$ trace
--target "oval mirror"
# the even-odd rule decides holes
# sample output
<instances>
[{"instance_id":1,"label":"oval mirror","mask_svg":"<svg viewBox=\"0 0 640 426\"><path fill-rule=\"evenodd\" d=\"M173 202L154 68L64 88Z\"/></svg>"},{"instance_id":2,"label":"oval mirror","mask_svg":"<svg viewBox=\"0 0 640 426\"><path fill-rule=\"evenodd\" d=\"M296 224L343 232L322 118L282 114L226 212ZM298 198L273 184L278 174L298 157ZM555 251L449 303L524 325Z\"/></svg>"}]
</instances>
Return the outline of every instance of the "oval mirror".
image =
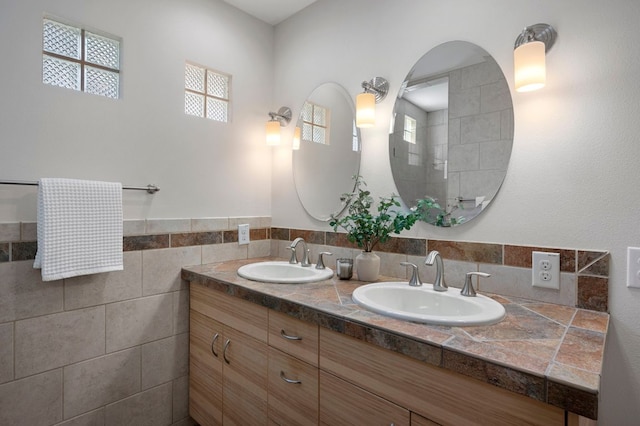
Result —
<instances>
[{"instance_id":1,"label":"oval mirror","mask_svg":"<svg viewBox=\"0 0 640 426\"><path fill-rule=\"evenodd\" d=\"M346 205L340 200L342 194L352 192L355 184L353 177L359 173L361 147L359 130L355 126L355 109L352 99L343 87L334 83L324 83L315 89L303 104L295 129L292 160L294 181L298 196L305 210L317 220L328 221L332 214L339 214Z\"/></svg>"},{"instance_id":2,"label":"oval mirror","mask_svg":"<svg viewBox=\"0 0 640 426\"><path fill-rule=\"evenodd\" d=\"M417 206L424 221L437 226L454 226L467 222L483 212L496 195L505 177L513 142L513 107L509 87L499 65L485 50L471 43L453 40L433 48L418 61L403 82L394 107L389 140L389 153L393 177L400 196L408 207Z\"/></svg>"}]
</instances>

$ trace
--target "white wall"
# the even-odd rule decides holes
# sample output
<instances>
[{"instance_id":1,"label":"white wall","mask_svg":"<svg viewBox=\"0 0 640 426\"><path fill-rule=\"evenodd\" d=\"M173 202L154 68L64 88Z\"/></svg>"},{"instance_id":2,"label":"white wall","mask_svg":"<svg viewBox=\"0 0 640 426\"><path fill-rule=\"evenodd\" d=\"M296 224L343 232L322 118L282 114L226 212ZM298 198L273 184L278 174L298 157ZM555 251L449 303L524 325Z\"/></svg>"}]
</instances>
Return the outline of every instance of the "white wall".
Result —
<instances>
[{"instance_id":1,"label":"white wall","mask_svg":"<svg viewBox=\"0 0 640 426\"><path fill-rule=\"evenodd\" d=\"M524 26L540 22L550 23L558 30L559 38L547 57L548 79L546 88L526 95L512 91L515 114L515 132L513 152L504 185L484 215L456 229L438 229L422 224L410 233L428 238L611 250L610 299L611 322L605 358L600 409L600 425L626 425L640 419L640 340L637 329L640 319L640 290L626 288L626 246L640 246L640 227L636 216L640 211L640 178L637 162L640 157L640 84L640 57L634 35L640 15L640 2L628 0L569 0L559 1L461 0L455 1L405 0L321 0L276 28L275 103L290 105L297 116L304 99L321 82L336 81L354 95L361 91L360 82L376 76L386 77L391 84L390 95L379 107L377 126L363 131L363 155L361 171L373 192L383 196L395 191L387 153L389 119L399 86L412 66L426 51L447 40L472 41L487 50L499 63L513 88L512 50L515 39ZM291 174L291 152L285 146L274 151L272 202L273 225L296 228L330 229L306 215L297 198Z\"/></svg>"},{"instance_id":2,"label":"white wall","mask_svg":"<svg viewBox=\"0 0 640 426\"><path fill-rule=\"evenodd\" d=\"M264 159L271 153L264 143L264 124L271 107L273 72L273 27L243 13L218 0L184 0L176 1L136 0L85 1L81 0L0 0L0 54L2 65L0 83L0 180L36 180L41 177L62 177L116 181L135 186L155 183L162 190L151 197L143 192L125 191L125 219L160 218L224 217L241 215L264 216L270 214L270 163ZM121 76L121 99L113 100L42 84L42 18L44 13L122 37ZM184 69L185 59L232 75L232 124L225 124L184 115ZM33 187L0 186L0 222L35 220L36 191Z\"/></svg>"}]
</instances>

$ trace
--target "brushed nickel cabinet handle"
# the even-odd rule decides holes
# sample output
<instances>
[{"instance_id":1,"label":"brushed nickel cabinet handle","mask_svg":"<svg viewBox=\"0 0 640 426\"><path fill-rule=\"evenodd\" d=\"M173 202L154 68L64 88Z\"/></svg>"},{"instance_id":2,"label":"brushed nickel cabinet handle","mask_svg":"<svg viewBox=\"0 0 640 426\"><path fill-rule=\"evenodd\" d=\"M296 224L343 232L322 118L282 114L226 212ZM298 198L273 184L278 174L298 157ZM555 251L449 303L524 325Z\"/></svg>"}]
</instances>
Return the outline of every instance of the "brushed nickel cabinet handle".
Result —
<instances>
[{"instance_id":1,"label":"brushed nickel cabinet handle","mask_svg":"<svg viewBox=\"0 0 640 426\"><path fill-rule=\"evenodd\" d=\"M288 340L302 340L302 337L296 336L287 335L284 329L281 329L281 333L280 333L282 337Z\"/></svg>"},{"instance_id":2,"label":"brushed nickel cabinet handle","mask_svg":"<svg viewBox=\"0 0 640 426\"><path fill-rule=\"evenodd\" d=\"M223 357L224 361L228 364L230 364L230 361L228 360L226 355L227 351L228 348L231 342L230 343L230 339L227 339L224 345L223 350Z\"/></svg>"},{"instance_id":3,"label":"brushed nickel cabinet handle","mask_svg":"<svg viewBox=\"0 0 640 426\"><path fill-rule=\"evenodd\" d=\"M217 358L218 358L218 354L215 351L215 344L219 336L219 333L215 333L215 334L212 339L211 346L211 351L213 355Z\"/></svg>"},{"instance_id":4,"label":"brushed nickel cabinet handle","mask_svg":"<svg viewBox=\"0 0 640 426\"><path fill-rule=\"evenodd\" d=\"M286 377L284 371L281 371L280 374L280 378L287 383L294 384L299 384L303 383L299 380L296 380L290 379Z\"/></svg>"}]
</instances>

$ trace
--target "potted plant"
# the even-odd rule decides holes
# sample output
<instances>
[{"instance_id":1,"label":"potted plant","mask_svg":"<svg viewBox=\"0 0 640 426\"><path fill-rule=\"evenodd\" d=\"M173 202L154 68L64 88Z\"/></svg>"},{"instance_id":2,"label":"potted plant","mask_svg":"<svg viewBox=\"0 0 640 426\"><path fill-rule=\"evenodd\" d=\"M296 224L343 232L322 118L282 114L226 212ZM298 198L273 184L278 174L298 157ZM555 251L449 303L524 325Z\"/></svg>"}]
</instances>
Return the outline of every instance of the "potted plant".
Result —
<instances>
[{"instance_id":1,"label":"potted plant","mask_svg":"<svg viewBox=\"0 0 640 426\"><path fill-rule=\"evenodd\" d=\"M360 281L374 281L379 277L380 259L373 251L374 247L379 243L383 243L389 239L392 234L397 234L404 230L409 230L416 222L418 215L413 211L405 214L398 209L401 205L394 194L389 197L381 197L377 206L377 215L372 210L374 200L370 192L364 188L366 184L360 175L356 174L354 192L343 194L342 198L348 205L347 214L341 218L331 215L330 225L336 231L341 228L347 231L347 237L350 242L357 244L359 248L363 249L362 253L357 256L355 268Z\"/></svg>"}]
</instances>

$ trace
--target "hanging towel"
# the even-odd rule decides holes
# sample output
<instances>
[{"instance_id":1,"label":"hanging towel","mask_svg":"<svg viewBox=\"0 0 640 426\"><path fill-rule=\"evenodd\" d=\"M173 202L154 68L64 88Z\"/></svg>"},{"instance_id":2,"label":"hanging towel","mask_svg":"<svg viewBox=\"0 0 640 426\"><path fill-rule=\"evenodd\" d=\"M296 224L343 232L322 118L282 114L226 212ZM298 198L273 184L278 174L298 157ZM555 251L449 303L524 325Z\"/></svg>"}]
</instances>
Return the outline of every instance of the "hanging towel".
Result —
<instances>
[{"instance_id":1,"label":"hanging towel","mask_svg":"<svg viewBox=\"0 0 640 426\"><path fill-rule=\"evenodd\" d=\"M52 178L42 178L39 182L38 194L37 231L37 252L33 268L41 268L43 281L57 280L77 276L119 270L123 270L123 238L122 185L118 183Z\"/></svg>"}]
</instances>

